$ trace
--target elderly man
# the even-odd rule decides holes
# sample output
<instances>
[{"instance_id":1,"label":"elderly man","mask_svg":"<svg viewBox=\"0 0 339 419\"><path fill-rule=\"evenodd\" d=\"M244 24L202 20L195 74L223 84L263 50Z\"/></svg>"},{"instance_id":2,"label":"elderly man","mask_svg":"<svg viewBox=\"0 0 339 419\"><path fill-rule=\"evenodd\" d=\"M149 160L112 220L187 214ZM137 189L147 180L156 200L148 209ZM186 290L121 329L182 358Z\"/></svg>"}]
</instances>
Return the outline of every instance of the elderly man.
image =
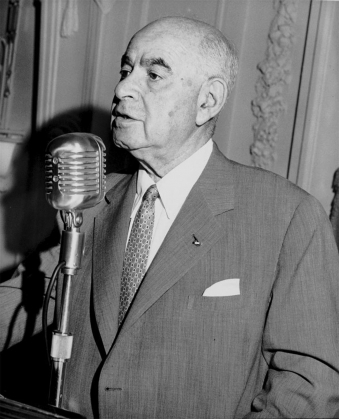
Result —
<instances>
[{"instance_id":1,"label":"elderly man","mask_svg":"<svg viewBox=\"0 0 339 419\"><path fill-rule=\"evenodd\" d=\"M333 417L339 406L338 284L339 267L337 251L326 215L314 198L277 175L240 165L225 158L211 139L217 118L233 85L237 64L233 49L221 33L207 24L189 19L172 17L158 20L146 26L133 37L122 59L121 79L116 88L112 112L113 139L117 146L127 149L140 164L134 172L109 175L109 188L104 202L84 213L87 236L85 261L74 286L71 327L75 334L73 356L68 366L64 395L64 407L89 417L114 418L178 418L305 417ZM58 249L42 256L42 269L48 277L56 263Z\"/></svg>"}]
</instances>

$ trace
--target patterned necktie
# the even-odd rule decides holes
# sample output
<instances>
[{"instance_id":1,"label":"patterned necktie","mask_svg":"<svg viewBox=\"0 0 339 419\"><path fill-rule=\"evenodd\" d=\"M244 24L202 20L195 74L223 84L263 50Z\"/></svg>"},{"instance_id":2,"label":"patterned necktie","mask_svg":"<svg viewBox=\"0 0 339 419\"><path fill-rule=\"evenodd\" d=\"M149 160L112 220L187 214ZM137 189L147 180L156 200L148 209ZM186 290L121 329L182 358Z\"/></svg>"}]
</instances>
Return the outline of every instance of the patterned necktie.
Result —
<instances>
[{"instance_id":1,"label":"patterned necktie","mask_svg":"<svg viewBox=\"0 0 339 419\"><path fill-rule=\"evenodd\" d=\"M143 197L141 205L135 217L129 238L124 258L121 285L120 298L119 317L118 321L120 326L146 271L147 262L151 243L154 222L155 206L155 200L160 196L155 184L148 188Z\"/></svg>"}]
</instances>

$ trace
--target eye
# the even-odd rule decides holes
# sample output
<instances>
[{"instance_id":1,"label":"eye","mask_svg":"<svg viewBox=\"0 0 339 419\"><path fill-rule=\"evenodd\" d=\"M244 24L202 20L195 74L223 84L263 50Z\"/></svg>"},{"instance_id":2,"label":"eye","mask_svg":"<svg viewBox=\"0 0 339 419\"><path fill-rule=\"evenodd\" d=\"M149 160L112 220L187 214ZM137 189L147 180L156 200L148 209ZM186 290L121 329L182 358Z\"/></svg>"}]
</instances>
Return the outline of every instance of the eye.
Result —
<instances>
[{"instance_id":1,"label":"eye","mask_svg":"<svg viewBox=\"0 0 339 419\"><path fill-rule=\"evenodd\" d=\"M148 76L152 81L156 81L161 79L161 77L159 75L152 71L148 71Z\"/></svg>"},{"instance_id":2,"label":"eye","mask_svg":"<svg viewBox=\"0 0 339 419\"><path fill-rule=\"evenodd\" d=\"M126 69L123 68L122 70L121 68L120 72L121 80L125 79L131 72L130 70Z\"/></svg>"}]
</instances>

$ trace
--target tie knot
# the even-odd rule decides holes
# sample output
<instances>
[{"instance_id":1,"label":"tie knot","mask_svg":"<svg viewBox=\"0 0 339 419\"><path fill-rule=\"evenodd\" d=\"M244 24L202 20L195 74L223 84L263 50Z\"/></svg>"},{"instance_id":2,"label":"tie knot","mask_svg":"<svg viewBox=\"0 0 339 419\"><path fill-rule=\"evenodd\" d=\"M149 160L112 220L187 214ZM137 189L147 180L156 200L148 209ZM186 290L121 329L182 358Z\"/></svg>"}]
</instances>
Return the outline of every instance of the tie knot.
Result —
<instances>
[{"instance_id":1,"label":"tie knot","mask_svg":"<svg viewBox=\"0 0 339 419\"><path fill-rule=\"evenodd\" d=\"M143 197L143 201L154 201L159 197L159 193L155 184L153 184L148 188Z\"/></svg>"}]
</instances>

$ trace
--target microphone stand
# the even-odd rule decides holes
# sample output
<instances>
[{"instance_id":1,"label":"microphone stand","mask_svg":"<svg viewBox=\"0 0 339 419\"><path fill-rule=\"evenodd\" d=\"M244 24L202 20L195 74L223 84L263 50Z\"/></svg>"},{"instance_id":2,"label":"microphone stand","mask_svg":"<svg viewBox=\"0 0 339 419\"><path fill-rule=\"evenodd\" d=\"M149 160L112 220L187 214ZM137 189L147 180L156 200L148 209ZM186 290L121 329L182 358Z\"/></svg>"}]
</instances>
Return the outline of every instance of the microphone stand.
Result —
<instances>
[{"instance_id":1,"label":"microphone stand","mask_svg":"<svg viewBox=\"0 0 339 419\"><path fill-rule=\"evenodd\" d=\"M61 408L63 400L63 388L65 376L66 365L71 356L73 341L73 336L69 331L70 306L72 281L73 277L81 266L81 262L84 246L85 234L79 231L83 221L82 212L71 210L63 210L62 215L64 223L64 229L62 233L59 263L64 262L63 268L60 270L63 274L63 287L61 301L60 314L57 319L58 325L58 329L53 332L50 356L52 361L51 370L51 374L48 403L53 406Z\"/></svg>"}]
</instances>

